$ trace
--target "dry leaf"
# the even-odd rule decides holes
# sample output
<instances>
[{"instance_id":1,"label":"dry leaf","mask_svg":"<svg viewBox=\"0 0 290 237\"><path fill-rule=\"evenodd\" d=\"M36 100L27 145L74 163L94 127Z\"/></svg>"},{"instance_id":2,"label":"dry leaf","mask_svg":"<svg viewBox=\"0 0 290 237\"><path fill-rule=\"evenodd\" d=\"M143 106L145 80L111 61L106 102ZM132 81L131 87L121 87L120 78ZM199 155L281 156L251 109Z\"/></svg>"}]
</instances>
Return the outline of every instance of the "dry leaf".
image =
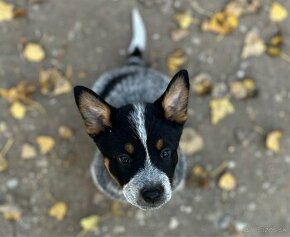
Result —
<instances>
[{"instance_id":1,"label":"dry leaf","mask_svg":"<svg viewBox=\"0 0 290 237\"><path fill-rule=\"evenodd\" d=\"M185 63L187 59L183 51L179 49L177 49L177 50L173 52L168 56L167 61L167 66L170 73L170 74L174 73Z\"/></svg>"},{"instance_id":2,"label":"dry leaf","mask_svg":"<svg viewBox=\"0 0 290 237\"><path fill-rule=\"evenodd\" d=\"M199 165L195 165L192 169L190 179L189 181L195 184L200 188L207 188L209 184L209 177L208 173L203 166Z\"/></svg>"},{"instance_id":3,"label":"dry leaf","mask_svg":"<svg viewBox=\"0 0 290 237\"><path fill-rule=\"evenodd\" d=\"M280 31L278 32L272 36L267 44L267 51L266 51L269 56L273 57L277 57L281 56L283 43L284 43L284 39L282 34Z\"/></svg>"},{"instance_id":4,"label":"dry leaf","mask_svg":"<svg viewBox=\"0 0 290 237\"><path fill-rule=\"evenodd\" d=\"M267 133L266 140L266 147L270 150L274 152L279 152L280 150L280 141L283 135L283 133L282 132L278 130L275 130L273 131L268 134Z\"/></svg>"},{"instance_id":5,"label":"dry leaf","mask_svg":"<svg viewBox=\"0 0 290 237\"><path fill-rule=\"evenodd\" d=\"M235 110L233 105L229 100L228 98L220 98L216 99L212 99L210 102L211 116L211 120L212 124L217 124L224 118L228 115L234 113Z\"/></svg>"},{"instance_id":6,"label":"dry leaf","mask_svg":"<svg viewBox=\"0 0 290 237\"><path fill-rule=\"evenodd\" d=\"M193 22L193 19L190 12L181 12L183 13L179 13L174 16L174 18L178 24L180 28L184 30L188 29Z\"/></svg>"},{"instance_id":7,"label":"dry leaf","mask_svg":"<svg viewBox=\"0 0 290 237\"><path fill-rule=\"evenodd\" d=\"M190 128L184 128L183 131L180 142L180 145L179 143L182 152L185 154L190 156L196 153L202 149L204 145L203 139L194 129Z\"/></svg>"},{"instance_id":8,"label":"dry leaf","mask_svg":"<svg viewBox=\"0 0 290 237\"><path fill-rule=\"evenodd\" d=\"M22 145L21 156L21 158L27 160L27 159L31 159L35 158L36 154L36 150L35 149L32 145L26 143Z\"/></svg>"},{"instance_id":9,"label":"dry leaf","mask_svg":"<svg viewBox=\"0 0 290 237\"><path fill-rule=\"evenodd\" d=\"M266 46L263 40L261 39L256 31L252 31L248 32L245 38L244 47L242 53L242 58L246 58L250 56L258 56L262 55L265 51L266 50Z\"/></svg>"},{"instance_id":10,"label":"dry leaf","mask_svg":"<svg viewBox=\"0 0 290 237\"><path fill-rule=\"evenodd\" d=\"M38 136L36 139L36 141L39 147L40 153L43 155L47 154L50 150L52 150L55 145L55 142L53 138L48 136Z\"/></svg>"},{"instance_id":11,"label":"dry leaf","mask_svg":"<svg viewBox=\"0 0 290 237\"><path fill-rule=\"evenodd\" d=\"M238 17L239 17L244 14L251 13L255 13L260 8L261 4L261 0L250 0L252 1L246 0L232 0L226 5L225 10L227 12L235 15Z\"/></svg>"},{"instance_id":12,"label":"dry leaf","mask_svg":"<svg viewBox=\"0 0 290 237\"><path fill-rule=\"evenodd\" d=\"M59 221L63 220L67 212L68 208L67 204L64 202L56 202L49 210L49 216L53 217Z\"/></svg>"},{"instance_id":13,"label":"dry leaf","mask_svg":"<svg viewBox=\"0 0 290 237\"><path fill-rule=\"evenodd\" d=\"M203 21L201 26L203 31L216 33L221 34L228 34L232 32L238 25L238 18L236 15L226 12L217 12L208 20Z\"/></svg>"},{"instance_id":14,"label":"dry leaf","mask_svg":"<svg viewBox=\"0 0 290 237\"><path fill-rule=\"evenodd\" d=\"M8 21L13 19L14 15L14 14L13 10L14 6L4 1L0 0L0 24L3 21Z\"/></svg>"},{"instance_id":15,"label":"dry leaf","mask_svg":"<svg viewBox=\"0 0 290 237\"><path fill-rule=\"evenodd\" d=\"M113 216L118 217L124 216L125 213L124 212L122 203L117 201L113 201L111 207L111 211Z\"/></svg>"},{"instance_id":16,"label":"dry leaf","mask_svg":"<svg viewBox=\"0 0 290 237\"><path fill-rule=\"evenodd\" d=\"M21 103L17 101L15 103L14 101L10 108L10 112L13 117L18 120L22 120L25 116L26 112L26 110L25 106Z\"/></svg>"},{"instance_id":17,"label":"dry leaf","mask_svg":"<svg viewBox=\"0 0 290 237\"><path fill-rule=\"evenodd\" d=\"M30 100L31 96L36 90L36 85L34 82L28 81L21 81L14 87L12 87L8 89L4 88L0 88L0 96L1 96L6 100L11 103L17 101L19 101L26 102Z\"/></svg>"},{"instance_id":18,"label":"dry leaf","mask_svg":"<svg viewBox=\"0 0 290 237\"><path fill-rule=\"evenodd\" d=\"M243 99L252 97L256 96L258 91L254 80L250 79L245 79L243 80L233 81L229 83L230 93L235 99Z\"/></svg>"},{"instance_id":19,"label":"dry leaf","mask_svg":"<svg viewBox=\"0 0 290 237\"><path fill-rule=\"evenodd\" d=\"M3 172L7 170L8 168L8 163L6 159L5 160L5 156L4 158L0 153L0 172Z\"/></svg>"},{"instance_id":20,"label":"dry leaf","mask_svg":"<svg viewBox=\"0 0 290 237\"><path fill-rule=\"evenodd\" d=\"M3 216L4 219L8 221L19 221L21 219L22 215L21 210L16 206L10 204L6 204L1 206L0 207L0 212L2 212Z\"/></svg>"},{"instance_id":21,"label":"dry leaf","mask_svg":"<svg viewBox=\"0 0 290 237\"><path fill-rule=\"evenodd\" d=\"M85 232L94 231L98 230L98 225L100 221L100 220L99 216L95 215L92 215L81 219L80 224L82 228Z\"/></svg>"},{"instance_id":22,"label":"dry leaf","mask_svg":"<svg viewBox=\"0 0 290 237\"><path fill-rule=\"evenodd\" d=\"M33 62L38 62L42 61L45 57L45 52L42 46L38 44L34 43L29 43L27 44L26 44L23 51L23 55L28 61Z\"/></svg>"},{"instance_id":23,"label":"dry leaf","mask_svg":"<svg viewBox=\"0 0 290 237\"><path fill-rule=\"evenodd\" d=\"M273 2L271 6L270 15L270 19L274 22L280 22L286 19L288 15L287 9L284 6L277 2Z\"/></svg>"},{"instance_id":24,"label":"dry leaf","mask_svg":"<svg viewBox=\"0 0 290 237\"><path fill-rule=\"evenodd\" d=\"M227 191L231 191L235 189L236 187L236 180L234 176L229 172L225 172L224 175L223 173L219 179L218 184L221 189Z\"/></svg>"},{"instance_id":25,"label":"dry leaf","mask_svg":"<svg viewBox=\"0 0 290 237\"><path fill-rule=\"evenodd\" d=\"M177 42L183 39L189 35L189 32L185 30L181 29L179 29L171 31L171 39L175 42Z\"/></svg>"},{"instance_id":26,"label":"dry leaf","mask_svg":"<svg viewBox=\"0 0 290 237\"><path fill-rule=\"evenodd\" d=\"M57 69L55 68L51 68L46 70L42 70L39 75L40 89L42 94L46 95L50 94L56 96L67 93L71 92L72 88L70 81Z\"/></svg>"},{"instance_id":27,"label":"dry leaf","mask_svg":"<svg viewBox=\"0 0 290 237\"><path fill-rule=\"evenodd\" d=\"M202 96L210 94L212 90L212 87L211 76L205 73L201 73L194 77L193 79L192 88L196 95Z\"/></svg>"},{"instance_id":28,"label":"dry leaf","mask_svg":"<svg viewBox=\"0 0 290 237\"><path fill-rule=\"evenodd\" d=\"M64 126L60 126L58 129L58 133L61 138L67 140L72 138L73 136L73 132L71 128L67 126L63 125Z\"/></svg>"},{"instance_id":29,"label":"dry leaf","mask_svg":"<svg viewBox=\"0 0 290 237\"><path fill-rule=\"evenodd\" d=\"M26 9L22 8L19 8L15 9L13 13L13 17L16 18L22 17L27 15L27 13Z\"/></svg>"}]
</instances>

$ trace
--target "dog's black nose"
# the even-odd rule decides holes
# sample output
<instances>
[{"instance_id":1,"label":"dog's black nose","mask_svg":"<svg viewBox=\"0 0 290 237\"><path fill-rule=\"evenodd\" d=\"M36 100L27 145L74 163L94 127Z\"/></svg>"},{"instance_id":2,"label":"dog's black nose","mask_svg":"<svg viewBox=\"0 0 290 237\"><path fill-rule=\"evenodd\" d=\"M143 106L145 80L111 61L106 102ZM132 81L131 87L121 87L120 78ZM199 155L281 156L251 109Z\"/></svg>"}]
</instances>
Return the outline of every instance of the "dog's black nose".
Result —
<instances>
[{"instance_id":1,"label":"dog's black nose","mask_svg":"<svg viewBox=\"0 0 290 237\"><path fill-rule=\"evenodd\" d=\"M164 192L164 188L161 186L155 186L157 187L152 187L144 188L141 190L141 194L144 200L149 203L153 203L159 201L161 198Z\"/></svg>"}]
</instances>

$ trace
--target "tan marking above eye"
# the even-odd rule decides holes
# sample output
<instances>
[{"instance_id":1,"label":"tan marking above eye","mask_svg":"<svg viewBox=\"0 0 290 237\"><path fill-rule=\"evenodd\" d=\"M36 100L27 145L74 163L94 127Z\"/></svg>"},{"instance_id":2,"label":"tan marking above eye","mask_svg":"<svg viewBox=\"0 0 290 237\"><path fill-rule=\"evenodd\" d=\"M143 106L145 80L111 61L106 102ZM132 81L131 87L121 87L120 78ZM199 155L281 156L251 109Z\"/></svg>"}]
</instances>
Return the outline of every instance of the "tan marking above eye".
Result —
<instances>
[{"instance_id":1,"label":"tan marking above eye","mask_svg":"<svg viewBox=\"0 0 290 237\"><path fill-rule=\"evenodd\" d=\"M159 139L156 143L156 148L157 150L161 150L163 148L164 142L162 139Z\"/></svg>"},{"instance_id":2,"label":"tan marking above eye","mask_svg":"<svg viewBox=\"0 0 290 237\"><path fill-rule=\"evenodd\" d=\"M125 149L129 154L133 154L134 150L134 146L130 143L128 143L125 145Z\"/></svg>"}]
</instances>

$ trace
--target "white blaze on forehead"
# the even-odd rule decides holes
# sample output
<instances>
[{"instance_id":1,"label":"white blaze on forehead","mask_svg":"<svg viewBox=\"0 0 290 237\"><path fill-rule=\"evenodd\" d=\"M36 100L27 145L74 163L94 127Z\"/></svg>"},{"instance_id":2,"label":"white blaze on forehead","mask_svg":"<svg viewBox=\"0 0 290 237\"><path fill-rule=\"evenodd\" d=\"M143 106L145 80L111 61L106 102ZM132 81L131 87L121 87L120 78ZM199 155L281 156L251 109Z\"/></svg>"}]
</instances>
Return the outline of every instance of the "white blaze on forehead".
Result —
<instances>
[{"instance_id":1,"label":"white blaze on forehead","mask_svg":"<svg viewBox=\"0 0 290 237\"><path fill-rule=\"evenodd\" d=\"M136 134L137 134L141 141L143 145L146 152L146 163L150 162L149 153L147 147L147 134L145 126L145 105L140 104L136 104L135 103L133 112L131 114L130 120L132 121L134 128Z\"/></svg>"}]
</instances>

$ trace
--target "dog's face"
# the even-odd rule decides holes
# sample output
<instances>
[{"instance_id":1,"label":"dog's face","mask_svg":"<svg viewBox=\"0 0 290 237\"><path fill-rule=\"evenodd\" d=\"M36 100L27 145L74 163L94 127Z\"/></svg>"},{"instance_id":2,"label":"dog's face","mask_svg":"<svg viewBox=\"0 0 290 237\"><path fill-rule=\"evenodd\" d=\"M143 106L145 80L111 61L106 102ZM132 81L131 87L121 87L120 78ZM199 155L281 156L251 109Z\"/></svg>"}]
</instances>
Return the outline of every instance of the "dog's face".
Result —
<instances>
[{"instance_id":1,"label":"dog's face","mask_svg":"<svg viewBox=\"0 0 290 237\"><path fill-rule=\"evenodd\" d=\"M123 191L123 193L128 202L142 209L147 209L158 208L170 200L172 192L172 186L174 178L175 167L178 162L178 157L177 150L183 126L187 118L187 108L189 89L189 83L187 71L183 70L174 76L163 95L153 103L127 105L120 108L115 108L107 103L92 91L84 87L79 86L75 88L75 96L77 105L84 120L87 133L93 138L104 158L104 164L109 173Z\"/></svg>"}]
</instances>

